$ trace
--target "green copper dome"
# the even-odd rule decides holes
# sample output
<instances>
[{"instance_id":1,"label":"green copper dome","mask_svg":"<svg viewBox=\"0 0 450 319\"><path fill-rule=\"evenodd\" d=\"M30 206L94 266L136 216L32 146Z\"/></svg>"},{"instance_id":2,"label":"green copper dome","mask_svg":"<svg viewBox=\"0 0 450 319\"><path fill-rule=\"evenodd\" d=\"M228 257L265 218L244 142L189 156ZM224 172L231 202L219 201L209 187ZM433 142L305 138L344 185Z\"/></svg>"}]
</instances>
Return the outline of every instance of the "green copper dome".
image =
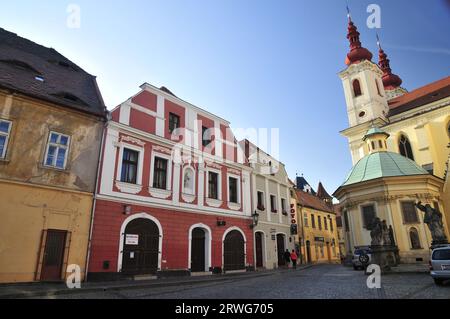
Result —
<instances>
[{"instance_id":1,"label":"green copper dome","mask_svg":"<svg viewBox=\"0 0 450 319\"><path fill-rule=\"evenodd\" d=\"M364 142L367 138L368 138L375 135L381 134L386 136L386 138L390 136L389 134L378 128L377 127L373 127L367 132L363 139Z\"/></svg>"},{"instance_id":2,"label":"green copper dome","mask_svg":"<svg viewBox=\"0 0 450 319\"><path fill-rule=\"evenodd\" d=\"M384 177L404 176L413 175L424 175L429 174L428 172L413 161L399 154L391 152L376 152L366 156L359 161L352 169L346 180L342 186L345 186L371 180Z\"/></svg>"}]
</instances>

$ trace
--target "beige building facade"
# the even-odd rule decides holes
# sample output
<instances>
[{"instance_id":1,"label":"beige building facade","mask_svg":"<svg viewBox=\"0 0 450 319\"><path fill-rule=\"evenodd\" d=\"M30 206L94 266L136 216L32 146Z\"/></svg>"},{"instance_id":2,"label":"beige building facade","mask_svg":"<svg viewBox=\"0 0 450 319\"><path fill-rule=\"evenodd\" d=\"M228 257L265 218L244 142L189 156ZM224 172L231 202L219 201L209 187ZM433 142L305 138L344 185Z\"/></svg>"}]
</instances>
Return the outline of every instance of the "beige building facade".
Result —
<instances>
[{"instance_id":1,"label":"beige building facade","mask_svg":"<svg viewBox=\"0 0 450 319\"><path fill-rule=\"evenodd\" d=\"M283 256L287 249L290 252L295 249L295 238L291 228L291 219L290 215L291 207L291 185L286 172L284 164L280 162L268 154L264 152L246 139L240 145L245 149L245 153L250 165L253 169L251 180L252 190L252 199L254 210L258 215L258 224L254 227L255 245L255 262L256 268L273 269L288 266Z\"/></svg>"}]
</instances>

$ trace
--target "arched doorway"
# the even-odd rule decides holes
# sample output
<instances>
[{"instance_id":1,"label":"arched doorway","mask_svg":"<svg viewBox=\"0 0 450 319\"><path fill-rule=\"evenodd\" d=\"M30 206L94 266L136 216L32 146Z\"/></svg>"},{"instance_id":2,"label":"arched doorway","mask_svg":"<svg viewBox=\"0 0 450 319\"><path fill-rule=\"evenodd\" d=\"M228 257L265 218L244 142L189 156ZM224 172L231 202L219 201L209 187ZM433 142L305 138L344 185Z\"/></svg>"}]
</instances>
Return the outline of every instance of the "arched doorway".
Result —
<instances>
[{"instance_id":1,"label":"arched doorway","mask_svg":"<svg viewBox=\"0 0 450 319\"><path fill-rule=\"evenodd\" d=\"M191 251L191 268L190 266L192 272L204 272L206 267L206 234L204 229L198 227L192 230Z\"/></svg>"},{"instance_id":2,"label":"arched doorway","mask_svg":"<svg viewBox=\"0 0 450 319\"><path fill-rule=\"evenodd\" d=\"M158 269L158 264L160 240L160 236L159 229L156 223L149 219L143 218L137 218L128 223L123 234L122 271L125 274L135 275L150 274L156 273Z\"/></svg>"},{"instance_id":3,"label":"arched doorway","mask_svg":"<svg viewBox=\"0 0 450 319\"><path fill-rule=\"evenodd\" d=\"M282 266L286 265L286 262L284 258L285 249L285 235L283 234L277 234L277 243L278 261L278 266Z\"/></svg>"},{"instance_id":4,"label":"arched doorway","mask_svg":"<svg viewBox=\"0 0 450 319\"><path fill-rule=\"evenodd\" d=\"M307 263L311 263L311 245L310 241L306 241L306 245Z\"/></svg>"},{"instance_id":5,"label":"arched doorway","mask_svg":"<svg viewBox=\"0 0 450 319\"><path fill-rule=\"evenodd\" d=\"M261 232L256 232L255 235L255 244L256 262L256 266L257 268L261 268L264 267L264 242L263 244L264 238L264 234Z\"/></svg>"},{"instance_id":6,"label":"arched doorway","mask_svg":"<svg viewBox=\"0 0 450 319\"><path fill-rule=\"evenodd\" d=\"M240 231L236 230L231 230L226 236L224 240L224 271L239 270L245 269L245 241L243 236Z\"/></svg>"}]
</instances>

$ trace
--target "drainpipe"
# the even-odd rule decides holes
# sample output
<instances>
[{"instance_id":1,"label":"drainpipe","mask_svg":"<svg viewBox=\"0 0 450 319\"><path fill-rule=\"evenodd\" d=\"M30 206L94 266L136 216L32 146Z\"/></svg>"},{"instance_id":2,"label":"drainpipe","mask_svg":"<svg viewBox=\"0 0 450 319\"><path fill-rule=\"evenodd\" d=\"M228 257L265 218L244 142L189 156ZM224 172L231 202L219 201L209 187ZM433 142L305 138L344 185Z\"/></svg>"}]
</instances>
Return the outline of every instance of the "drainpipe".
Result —
<instances>
[{"instance_id":1,"label":"drainpipe","mask_svg":"<svg viewBox=\"0 0 450 319\"><path fill-rule=\"evenodd\" d=\"M104 145L107 128L111 116L109 112L107 112L107 119L102 128L101 140L99 156L97 166L96 180L94 192L93 197L93 203L91 213L91 217L89 235L86 260L84 281L87 282L87 277L90 258L91 246L93 230L93 226L96 206L97 194L98 189L99 185L99 179L101 166L101 162L103 158Z\"/></svg>"},{"instance_id":2,"label":"drainpipe","mask_svg":"<svg viewBox=\"0 0 450 319\"><path fill-rule=\"evenodd\" d=\"M303 265L303 259L302 248L304 248L305 258L307 254L306 245L306 241L305 236L304 225L303 206L300 204L298 204L296 208L300 207L300 214L297 213L297 218L299 223L301 223L301 236L302 238L299 243L300 245L300 254L301 262ZM303 241L304 245L302 243Z\"/></svg>"}]
</instances>

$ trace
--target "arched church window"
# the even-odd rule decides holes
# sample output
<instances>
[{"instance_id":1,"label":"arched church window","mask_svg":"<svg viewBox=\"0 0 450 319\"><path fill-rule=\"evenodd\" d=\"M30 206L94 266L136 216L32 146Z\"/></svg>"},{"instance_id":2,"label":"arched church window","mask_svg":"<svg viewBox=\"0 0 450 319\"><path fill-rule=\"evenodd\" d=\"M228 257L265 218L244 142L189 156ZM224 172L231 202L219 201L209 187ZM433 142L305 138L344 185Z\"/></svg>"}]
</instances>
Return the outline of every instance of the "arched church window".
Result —
<instances>
[{"instance_id":1,"label":"arched church window","mask_svg":"<svg viewBox=\"0 0 450 319\"><path fill-rule=\"evenodd\" d=\"M410 229L409 233L411 244L412 249L421 249L421 245L418 232L416 228L415 229L414 227Z\"/></svg>"},{"instance_id":2,"label":"arched church window","mask_svg":"<svg viewBox=\"0 0 450 319\"><path fill-rule=\"evenodd\" d=\"M353 82L353 87L354 97L357 97L362 95L361 87L360 84L359 80L355 79Z\"/></svg>"},{"instance_id":3,"label":"arched church window","mask_svg":"<svg viewBox=\"0 0 450 319\"><path fill-rule=\"evenodd\" d=\"M195 194L194 187L194 171L190 168L186 168L184 172L183 183L183 192L187 194L193 195Z\"/></svg>"},{"instance_id":4,"label":"arched church window","mask_svg":"<svg viewBox=\"0 0 450 319\"><path fill-rule=\"evenodd\" d=\"M414 160L414 158L411 145L408 138L404 135L401 135L399 141L399 148L400 154L412 160Z\"/></svg>"}]
</instances>

